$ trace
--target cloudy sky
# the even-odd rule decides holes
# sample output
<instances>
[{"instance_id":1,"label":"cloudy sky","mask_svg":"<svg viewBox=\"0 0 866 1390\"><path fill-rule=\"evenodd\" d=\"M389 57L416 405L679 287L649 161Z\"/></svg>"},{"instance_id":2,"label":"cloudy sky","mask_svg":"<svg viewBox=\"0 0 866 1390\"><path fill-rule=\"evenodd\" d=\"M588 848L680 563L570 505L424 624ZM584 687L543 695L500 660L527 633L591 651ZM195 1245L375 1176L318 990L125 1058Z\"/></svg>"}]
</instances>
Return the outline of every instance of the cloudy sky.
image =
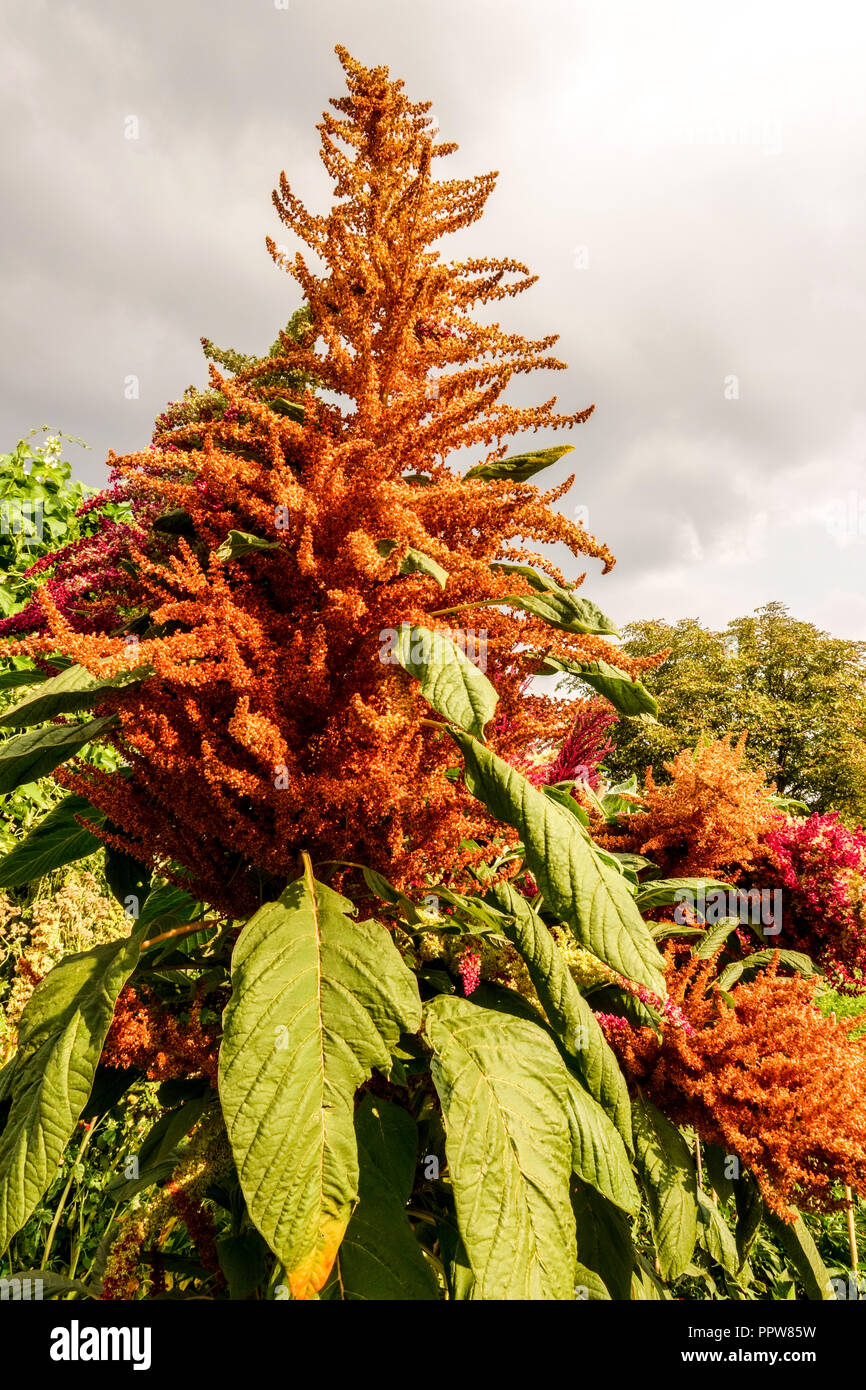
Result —
<instances>
[{"instance_id":1,"label":"cloudy sky","mask_svg":"<svg viewBox=\"0 0 866 1390\"><path fill-rule=\"evenodd\" d=\"M265 234L284 239L269 197L281 169L316 211L330 202L313 123L342 84L335 43L405 79L411 98L432 100L443 138L461 142L450 173L501 172L484 220L445 248L445 255L513 255L541 274L539 285L503 313L503 322L530 335L557 330L570 371L535 382L537 398L553 383L563 409L598 406L552 480L578 472L564 509L580 509L620 562L602 581L592 572L585 589L616 619L694 616L718 625L773 598L839 635L866 638L866 398L863 387L866 310L866 89L862 74L866 10L851 0L728 0L721 6L692 0L164 0L5 0L0 11L2 162L0 393L3 450L42 422L86 439L92 451L69 454L79 477L101 483L106 453L142 447L166 401L204 379L199 336L245 350L263 350L298 302L293 282L274 267L264 248ZM125 399L127 378L138 378L139 399Z\"/></svg>"}]
</instances>

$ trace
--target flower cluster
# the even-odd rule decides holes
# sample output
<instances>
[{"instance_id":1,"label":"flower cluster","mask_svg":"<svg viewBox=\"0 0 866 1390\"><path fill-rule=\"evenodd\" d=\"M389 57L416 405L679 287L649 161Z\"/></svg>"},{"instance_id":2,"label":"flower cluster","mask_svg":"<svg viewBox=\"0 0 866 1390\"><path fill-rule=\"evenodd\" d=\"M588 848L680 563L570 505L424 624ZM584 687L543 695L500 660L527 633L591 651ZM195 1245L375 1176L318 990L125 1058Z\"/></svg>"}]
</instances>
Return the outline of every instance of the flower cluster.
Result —
<instances>
[{"instance_id":1,"label":"flower cluster","mask_svg":"<svg viewBox=\"0 0 866 1390\"><path fill-rule=\"evenodd\" d=\"M144 532L137 526L102 516L97 519L96 531L42 557L25 572L25 577L33 577L53 569L53 575L46 580L45 591L52 606L72 630L91 633L107 633L117 629L123 611L134 602L134 593L129 574L122 564L144 537ZM0 637L20 634L45 632L48 626L45 609L38 591L19 611L0 621Z\"/></svg>"},{"instance_id":2,"label":"flower cluster","mask_svg":"<svg viewBox=\"0 0 866 1390\"><path fill-rule=\"evenodd\" d=\"M205 1270L215 1275L218 1289L225 1286L216 1248L213 1217L203 1205L204 1193L231 1169L232 1157L224 1126L218 1112L210 1110L199 1121L168 1183L154 1194L145 1210L133 1212L117 1229L107 1257L100 1298L107 1301L133 1299L142 1285L141 1270L148 1248L152 1246L161 1251L169 1232L179 1217L185 1224ZM158 1260L148 1296L153 1297L164 1276L162 1262Z\"/></svg>"},{"instance_id":3,"label":"flower cluster","mask_svg":"<svg viewBox=\"0 0 866 1390\"><path fill-rule=\"evenodd\" d=\"M6 894L0 894L0 965L14 962L15 970L12 980L0 979L0 1067L11 1056L16 1044L18 1026L22 1012L36 985L63 957L127 935L130 924L116 900L103 894L93 874L86 869L70 868L60 887L20 909Z\"/></svg>"},{"instance_id":4,"label":"flower cluster","mask_svg":"<svg viewBox=\"0 0 866 1390\"><path fill-rule=\"evenodd\" d=\"M473 318L473 311L514 296L534 283L524 266L510 260L441 261L434 241L479 218L495 178L436 181L431 165L453 147L434 144L426 104L411 104L384 68L365 69L339 49L350 91L322 121L322 158L336 185L337 202L325 218L308 214L283 177L274 203L286 224L324 266L318 274L300 252L290 264L272 247L274 258L298 281L308 307L309 332L280 336L278 353L226 377L211 364L211 388L222 403L209 417L177 411L158 425L150 449L110 460L137 519L168 511L180 530L148 527L143 541L129 535L121 598L129 614L146 616L135 660L154 674L110 697L119 722L106 737L126 764L117 774L72 766L59 779L107 814L124 849L215 905L240 916L280 889L304 848L318 860L360 860L385 869L399 887L448 861L457 877L484 840L501 833L461 784L443 777L456 756L450 739L430 726L429 709L411 676L384 657L385 639L405 622L448 632L455 620L485 632L486 672L499 692L501 721L490 742L507 759L534 742L566 737L575 716L571 702L521 693L549 653L571 661L609 660L636 676L649 662L629 659L602 637L556 631L529 612L496 606L499 599L534 592L522 576L493 568L498 560L535 565L561 583L559 572L534 548L558 545L612 567L608 548L553 507L572 480L546 492L513 478L468 478L447 465L449 454L474 447L487 465L503 458L512 432L576 426L591 413L509 405L501 397L516 374L565 366L549 352L555 337L529 340ZM38 592L46 630L8 647L29 654L61 653L109 675L131 663L122 637L105 636L104 597L81 589L71 606L56 578ZM400 570L411 546L447 572L445 594L431 575ZM226 559L222 548L233 529L271 544ZM324 392L287 405L279 380L317 381ZM591 763L595 743L571 749Z\"/></svg>"},{"instance_id":5,"label":"flower cluster","mask_svg":"<svg viewBox=\"0 0 866 1390\"><path fill-rule=\"evenodd\" d=\"M103 1049L101 1059L103 1065L120 1069L138 1068L151 1080L163 1081L172 1078L205 1076L216 1086L219 1046L219 1031L216 1025L203 1023L201 1019L201 998L194 999L188 1018L170 1011L140 987L137 991L127 984L118 998L113 1019Z\"/></svg>"},{"instance_id":6,"label":"flower cluster","mask_svg":"<svg viewBox=\"0 0 866 1390\"><path fill-rule=\"evenodd\" d=\"M737 1157L755 1176L767 1205L785 1219L793 1219L787 1203L824 1211L840 1205L833 1184L844 1183L866 1196L866 1044L849 1037L849 1024L824 1017L813 1004L815 981L778 975L776 961L749 981L735 985L726 999L711 985L716 960L702 961L678 948L668 948L666 973L670 995L690 1025L687 1029L664 1019L660 1036L650 1028L606 1027L608 1038L628 1074L670 1118Z\"/></svg>"},{"instance_id":7,"label":"flower cluster","mask_svg":"<svg viewBox=\"0 0 866 1390\"><path fill-rule=\"evenodd\" d=\"M765 837L785 820L769 798L774 788L768 787L763 773L742 767L745 734L734 744L729 735L719 741L702 742L696 750L684 750L665 766L671 781L657 785L649 768L645 776L646 790L639 802L645 811L625 817L622 830L607 831L603 825L597 826L596 840L611 849L630 850L650 856L668 875L688 877L726 874L737 877L763 857Z\"/></svg>"},{"instance_id":8,"label":"flower cluster","mask_svg":"<svg viewBox=\"0 0 866 1390\"><path fill-rule=\"evenodd\" d=\"M815 814L800 820L788 820L768 835L766 842L773 864L780 873L785 895L785 941L812 956L842 993L866 992L866 836L862 829L848 830L833 813L824 815Z\"/></svg>"},{"instance_id":9,"label":"flower cluster","mask_svg":"<svg viewBox=\"0 0 866 1390\"><path fill-rule=\"evenodd\" d=\"M577 700L573 707L576 711L567 733L557 747L546 739L529 748L512 760L527 779L537 786L573 781L587 784L595 790L598 786L600 765L613 746L608 736L611 727L618 722L618 717L608 701L599 698Z\"/></svg>"}]
</instances>

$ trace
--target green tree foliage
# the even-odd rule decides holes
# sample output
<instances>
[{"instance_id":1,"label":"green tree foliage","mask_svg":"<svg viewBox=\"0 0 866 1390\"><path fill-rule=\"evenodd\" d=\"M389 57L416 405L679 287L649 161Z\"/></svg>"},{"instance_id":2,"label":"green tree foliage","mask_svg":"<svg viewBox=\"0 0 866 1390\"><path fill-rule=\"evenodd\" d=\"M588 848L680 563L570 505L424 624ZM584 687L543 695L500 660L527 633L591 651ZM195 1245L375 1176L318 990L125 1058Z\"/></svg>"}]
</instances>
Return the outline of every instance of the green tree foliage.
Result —
<instances>
[{"instance_id":1,"label":"green tree foliage","mask_svg":"<svg viewBox=\"0 0 866 1390\"><path fill-rule=\"evenodd\" d=\"M670 624L654 619L633 623L624 630L624 646L630 656L642 656L670 647L670 657L655 671L646 673L645 683L659 704L659 723L624 719L614 733L616 748L607 761L615 780L635 773L639 781L650 764L658 781L664 778L662 763L703 736L747 733L746 756L751 765L763 768L780 795L802 801L814 812L837 810L848 824L866 821L866 643L833 637L809 623L795 619L782 603L769 603L750 616L732 620L724 631L715 631L692 618Z\"/></svg>"},{"instance_id":2,"label":"green tree foliage","mask_svg":"<svg viewBox=\"0 0 866 1390\"><path fill-rule=\"evenodd\" d=\"M70 464L62 458L62 439L84 446L83 441L55 433L36 444L32 437L48 428L42 427L18 442L11 453L0 455L0 618L17 610L36 587L36 582L26 576L26 570L44 556L83 535L82 522L76 515L88 492L81 482L72 480Z\"/></svg>"}]
</instances>

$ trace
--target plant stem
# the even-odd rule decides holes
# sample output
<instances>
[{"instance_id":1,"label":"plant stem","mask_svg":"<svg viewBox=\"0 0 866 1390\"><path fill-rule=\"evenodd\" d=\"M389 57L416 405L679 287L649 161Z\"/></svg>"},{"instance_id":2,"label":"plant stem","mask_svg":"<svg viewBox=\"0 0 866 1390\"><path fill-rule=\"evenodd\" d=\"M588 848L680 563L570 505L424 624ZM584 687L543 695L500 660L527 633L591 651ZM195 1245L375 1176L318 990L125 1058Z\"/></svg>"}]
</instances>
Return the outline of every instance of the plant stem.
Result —
<instances>
[{"instance_id":1,"label":"plant stem","mask_svg":"<svg viewBox=\"0 0 866 1390\"><path fill-rule=\"evenodd\" d=\"M854 1214L853 1192L850 1186L846 1184L845 1189L847 1223L851 1260L851 1268L856 1278L858 1271L858 1252Z\"/></svg>"},{"instance_id":2,"label":"plant stem","mask_svg":"<svg viewBox=\"0 0 866 1390\"><path fill-rule=\"evenodd\" d=\"M489 606L507 603L507 598L492 598L492 599L472 601L439 610L432 610L428 616L443 616L483 606Z\"/></svg>"},{"instance_id":3,"label":"plant stem","mask_svg":"<svg viewBox=\"0 0 866 1390\"><path fill-rule=\"evenodd\" d=\"M57 1207L48 1235L40 1267L45 1270L61 1216L73 1182L75 1164L73 1164L66 1184ZM80 1161L87 1147L94 1132L95 1122L85 1130L84 1136L78 1152L76 1162Z\"/></svg>"},{"instance_id":4,"label":"plant stem","mask_svg":"<svg viewBox=\"0 0 866 1390\"><path fill-rule=\"evenodd\" d=\"M160 934L142 943L141 950L143 951L166 940L192 934L205 929L219 928L222 924L217 921L209 921L205 920L173 929Z\"/></svg>"}]
</instances>

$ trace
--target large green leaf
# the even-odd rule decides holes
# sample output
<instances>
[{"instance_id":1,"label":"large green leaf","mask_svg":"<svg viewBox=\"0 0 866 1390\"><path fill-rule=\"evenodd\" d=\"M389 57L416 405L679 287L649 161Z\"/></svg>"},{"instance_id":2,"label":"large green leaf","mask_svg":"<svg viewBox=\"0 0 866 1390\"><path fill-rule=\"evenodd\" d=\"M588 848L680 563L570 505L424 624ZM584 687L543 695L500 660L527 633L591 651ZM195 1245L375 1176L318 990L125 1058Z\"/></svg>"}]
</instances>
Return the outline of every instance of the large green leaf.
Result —
<instances>
[{"instance_id":1,"label":"large green leaf","mask_svg":"<svg viewBox=\"0 0 866 1390\"><path fill-rule=\"evenodd\" d=\"M420 1003L415 979L398 953L387 930L376 921L354 922L351 902L314 880L308 862L303 877L290 884L277 901L264 905L243 928L232 959L232 997L225 1012L219 1078L222 1105L240 1181L252 1219L284 1266L295 1298L315 1297L327 1280L358 1195L358 1161L353 1119L353 1097L374 1067L387 1072L401 1032L416 1032L420 1025Z\"/></svg>"},{"instance_id":2,"label":"large green leaf","mask_svg":"<svg viewBox=\"0 0 866 1390\"><path fill-rule=\"evenodd\" d=\"M732 1277L737 1276L741 1263L734 1235L728 1226L717 1206L699 1189L697 1193L700 1220L699 1237L701 1243L712 1258Z\"/></svg>"},{"instance_id":3,"label":"large green leaf","mask_svg":"<svg viewBox=\"0 0 866 1390\"><path fill-rule=\"evenodd\" d=\"M819 1253L812 1236L805 1224L802 1215L798 1214L794 1223L788 1223L767 1210L765 1219L781 1243L788 1259L803 1284L807 1299L811 1301L831 1301L835 1296L829 1273Z\"/></svg>"},{"instance_id":4,"label":"large green leaf","mask_svg":"<svg viewBox=\"0 0 866 1390\"><path fill-rule=\"evenodd\" d=\"M640 1206L640 1196L633 1177L628 1155L621 1136L600 1105L584 1089L576 1077L568 1073L568 1106L573 1148L573 1172L628 1214L635 1215Z\"/></svg>"},{"instance_id":5,"label":"large green leaf","mask_svg":"<svg viewBox=\"0 0 866 1390\"><path fill-rule=\"evenodd\" d=\"M588 1267L578 1263L575 1270L575 1297L591 1301L610 1301L611 1296L600 1276Z\"/></svg>"},{"instance_id":6,"label":"large green leaf","mask_svg":"<svg viewBox=\"0 0 866 1390\"><path fill-rule=\"evenodd\" d=\"M48 678L44 671L30 669L11 669L0 673L0 691L20 687L18 686L41 684Z\"/></svg>"},{"instance_id":7,"label":"large green leaf","mask_svg":"<svg viewBox=\"0 0 866 1390\"><path fill-rule=\"evenodd\" d=\"M74 817L81 816L95 824L101 824L105 816L85 799L76 795L68 795L13 848L0 862L0 888L21 887L56 869L86 857L101 847L102 842L91 832L80 825Z\"/></svg>"},{"instance_id":8,"label":"large green leaf","mask_svg":"<svg viewBox=\"0 0 866 1390\"><path fill-rule=\"evenodd\" d=\"M608 700L620 714L627 716L647 714L656 719L659 709L655 699L641 682L633 680L627 673L604 661L578 662L549 655L545 660L544 671L548 673L559 671L575 675L584 683Z\"/></svg>"},{"instance_id":9,"label":"large green leaf","mask_svg":"<svg viewBox=\"0 0 866 1390\"><path fill-rule=\"evenodd\" d=\"M440 1297L437 1280L406 1217L406 1206L415 1180L418 1158L418 1136L416 1122L406 1110L368 1094L354 1114L359 1163L359 1202L353 1214L322 1297L351 1301L436 1300Z\"/></svg>"},{"instance_id":10,"label":"large green leaf","mask_svg":"<svg viewBox=\"0 0 866 1390\"><path fill-rule=\"evenodd\" d=\"M699 959L711 959L721 948L738 925L738 918L728 918L716 923L706 931L702 939L694 949L694 955Z\"/></svg>"},{"instance_id":11,"label":"large green leaf","mask_svg":"<svg viewBox=\"0 0 866 1390\"><path fill-rule=\"evenodd\" d=\"M62 1153L87 1102L117 996L137 964L143 929L139 924L130 937L66 958L39 984L22 1012L17 1053L3 1072L0 1090L12 1102L0 1139L0 1254L28 1219L55 1176Z\"/></svg>"},{"instance_id":12,"label":"large green leaf","mask_svg":"<svg viewBox=\"0 0 866 1390\"><path fill-rule=\"evenodd\" d=\"M453 729L449 730L464 754L466 786L496 817L517 829L524 847L526 861L550 909L568 924L581 944L623 976L644 985L663 998L666 994L662 960L623 877L600 862L581 824L531 784L521 773L469 736Z\"/></svg>"},{"instance_id":13,"label":"large green leaf","mask_svg":"<svg viewBox=\"0 0 866 1390\"><path fill-rule=\"evenodd\" d=\"M492 888L487 896L507 916L502 922L502 930L522 956L551 1026L590 1093L610 1117L630 1149L632 1144L631 1109L626 1080L597 1020L593 1011L581 994L550 932L528 901L506 881Z\"/></svg>"},{"instance_id":14,"label":"large green leaf","mask_svg":"<svg viewBox=\"0 0 866 1390\"><path fill-rule=\"evenodd\" d=\"M706 906L707 896L714 900L717 894L726 901L728 891L736 893L734 886L723 881L705 878L675 878L673 879L651 879L639 885L636 895L637 904L642 912L661 906L677 903L684 903L697 909L702 902ZM726 906L723 915L728 915Z\"/></svg>"},{"instance_id":15,"label":"large green leaf","mask_svg":"<svg viewBox=\"0 0 866 1390\"><path fill-rule=\"evenodd\" d=\"M104 871L106 882L111 892L120 904L129 910L129 915L135 917L140 915L141 906L149 893L151 882L151 871L140 861L108 844L105 849L104 864ZM106 828L113 830L113 826L108 823Z\"/></svg>"},{"instance_id":16,"label":"large green leaf","mask_svg":"<svg viewBox=\"0 0 866 1390\"><path fill-rule=\"evenodd\" d=\"M681 1275L691 1261L696 1241L698 1210L696 1172L689 1148L680 1132L639 1090L632 1112L636 1160L648 1201L650 1219L662 1277L670 1280Z\"/></svg>"},{"instance_id":17,"label":"large green leaf","mask_svg":"<svg viewBox=\"0 0 866 1390\"><path fill-rule=\"evenodd\" d=\"M742 1172L735 1185L735 1199L737 1216L736 1241L740 1264L744 1263L764 1218L764 1205L758 1185L750 1173Z\"/></svg>"},{"instance_id":18,"label":"large green leaf","mask_svg":"<svg viewBox=\"0 0 866 1390\"><path fill-rule=\"evenodd\" d=\"M432 1072L442 1109L446 1132L446 1150L460 1230L481 1300L573 1299L576 1252L569 1189L572 1149L567 1108L568 1077L564 1062L547 1032L532 1022L479 1007L464 999L439 995L428 1004L425 1028L434 1053Z\"/></svg>"},{"instance_id":19,"label":"large green leaf","mask_svg":"<svg viewBox=\"0 0 866 1390\"><path fill-rule=\"evenodd\" d=\"M483 480L504 479L514 482L526 482L538 472L553 464L575 447L571 445L561 445L546 449L530 452L485 464L476 465L463 476L468 480Z\"/></svg>"},{"instance_id":20,"label":"large green leaf","mask_svg":"<svg viewBox=\"0 0 866 1390\"><path fill-rule=\"evenodd\" d=\"M79 712L93 708L109 694L141 681L153 674L153 668L145 665L121 673L113 678L101 679L79 665L73 665L56 676L43 681L27 696L0 716L0 725L23 728L42 723L61 715Z\"/></svg>"},{"instance_id":21,"label":"large green leaf","mask_svg":"<svg viewBox=\"0 0 866 1390\"><path fill-rule=\"evenodd\" d=\"M50 726L21 734L0 743L0 793L7 793L24 784L49 773L75 754L85 745L114 725L116 716L110 716L79 725Z\"/></svg>"},{"instance_id":22,"label":"large green leaf","mask_svg":"<svg viewBox=\"0 0 866 1390\"><path fill-rule=\"evenodd\" d=\"M202 905L186 891L166 882L161 882L156 886L151 888L145 900L138 920L148 927L147 936L156 935L168 930L191 923L198 913L203 916L204 912Z\"/></svg>"},{"instance_id":23,"label":"large green leaf","mask_svg":"<svg viewBox=\"0 0 866 1390\"><path fill-rule=\"evenodd\" d=\"M400 565L400 573L405 575L410 574L421 574L435 579L442 589L446 586L448 575L447 571L433 559L417 549L409 547ZM377 548L382 558L387 558L397 546L398 542L391 539L385 539L377 543Z\"/></svg>"},{"instance_id":24,"label":"large green leaf","mask_svg":"<svg viewBox=\"0 0 866 1390\"><path fill-rule=\"evenodd\" d=\"M493 715L498 697L496 692L482 671L472 663L453 641L445 634L407 623L400 627L397 656L400 664L419 681L421 692L435 710L450 722L483 740L484 727Z\"/></svg>"},{"instance_id":25,"label":"large green leaf","mask_svg":"<svg viewBox=\"0 0 866 1390\"><path fill-rule=\"evenodd\" d=\"M593 1188L576 1178L572 1182L572 1202L576 1220L578 1258L581 1264L595 1272L603 1281L611 1298L618 1301L629 1299L635 1256L628 1217Z\"/></svg>"}]
</instances>

